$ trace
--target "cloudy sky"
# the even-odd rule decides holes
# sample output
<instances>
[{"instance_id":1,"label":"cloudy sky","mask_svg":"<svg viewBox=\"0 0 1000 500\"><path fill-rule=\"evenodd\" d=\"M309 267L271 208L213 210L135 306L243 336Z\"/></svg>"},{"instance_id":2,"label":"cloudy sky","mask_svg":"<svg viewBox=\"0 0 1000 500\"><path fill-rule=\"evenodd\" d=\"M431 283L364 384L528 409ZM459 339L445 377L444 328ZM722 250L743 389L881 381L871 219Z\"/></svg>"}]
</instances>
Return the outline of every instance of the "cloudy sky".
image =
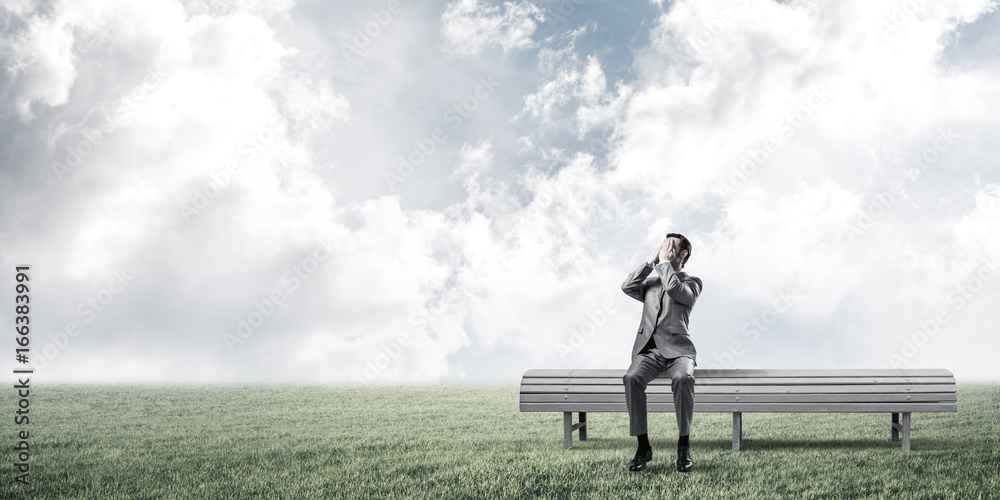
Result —
<instances>
[{"instance_id":1,"label":"cloudy sky","mask_svg":"<svg viewBox=\"0 0 1000 500\"><path fill-rule=\"evenodd\" d=\"M705 1L518 0L395 1L4 0L0 13L0 294L2 323L12 324L14 265L31 265L32 357L40 379L70 381L516 381L527 368L626 368L642 306L619 289L668 231L684 233L694 244L687 270L706 285L690 319L700 368L949 368L961 379L1000 379L994 356L1000 348L1000 114L1000 15L995 2L979 0Z\"/></svg>"}]
</instances>

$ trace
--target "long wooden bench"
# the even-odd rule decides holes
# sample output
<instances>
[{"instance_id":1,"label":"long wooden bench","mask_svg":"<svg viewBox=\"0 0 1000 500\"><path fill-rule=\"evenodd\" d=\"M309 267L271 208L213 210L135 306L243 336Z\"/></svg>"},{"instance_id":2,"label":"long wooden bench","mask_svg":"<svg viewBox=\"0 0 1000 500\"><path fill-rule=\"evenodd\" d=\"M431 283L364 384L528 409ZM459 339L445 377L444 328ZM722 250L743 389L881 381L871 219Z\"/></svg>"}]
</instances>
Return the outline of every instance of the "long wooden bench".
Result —
<instances>
[{"instance_id":1,"label":"long wooden bench","mask_svg":"<svg viewBox=\"0 0 1000 500\"><path fill-rule=\"evenodd\" d=\"M910 418L912 412L957 412L956 386L953 374L946 369L696 369L694 373L696 381L695 412L733 412L733 451L739 451L742 443L742 412L891 413L891 440L898 441L902 437L902 451L910 451ZM578 430L580 440L586 440L587 412L627 412L622 378L626 370L529 370L523 376L520 388L520 412L563 412L564 449L572 448L572 433ZM674 412L670 378L661 377L652 381L646 390L648 412ZM579 413L578 423L572 423L572 412Z\"/></svg>"}]
</instances>

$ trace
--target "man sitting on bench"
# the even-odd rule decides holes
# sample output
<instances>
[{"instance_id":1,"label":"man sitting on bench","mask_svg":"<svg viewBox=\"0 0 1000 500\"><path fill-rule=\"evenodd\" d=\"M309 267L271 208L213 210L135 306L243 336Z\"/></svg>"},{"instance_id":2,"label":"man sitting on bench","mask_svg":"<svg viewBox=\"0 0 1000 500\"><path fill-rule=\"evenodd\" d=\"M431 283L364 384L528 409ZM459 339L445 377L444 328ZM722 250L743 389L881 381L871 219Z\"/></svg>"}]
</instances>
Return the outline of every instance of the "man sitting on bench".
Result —
<instances>
[{"instance_id":1,"label":"man sitting on bench","mask_svg":"<svg viewBox=\"0 0 1000 500\"><path fill-rule=\"evenodd\" d=\"M671 377L673 398L679 433L677 471L689 472L694 468L690 453L689 436L693 417L695 349L688 332L688 320L691 309L702 289L702 281L681 271L691 254L691 244L682 234L669 233L653 253L649 260L629 275L622 286L622 291L643 303L641 322L632 352L632 363L623 378L626 402L630 420L630 435L638 437L638 448L635 456L629 464L629 471L642 471L653 456L647 433L647 400L645 390L649 382L665 371ZM646 279L655 267L657 276Z\"/></svg>"}]
</instances>

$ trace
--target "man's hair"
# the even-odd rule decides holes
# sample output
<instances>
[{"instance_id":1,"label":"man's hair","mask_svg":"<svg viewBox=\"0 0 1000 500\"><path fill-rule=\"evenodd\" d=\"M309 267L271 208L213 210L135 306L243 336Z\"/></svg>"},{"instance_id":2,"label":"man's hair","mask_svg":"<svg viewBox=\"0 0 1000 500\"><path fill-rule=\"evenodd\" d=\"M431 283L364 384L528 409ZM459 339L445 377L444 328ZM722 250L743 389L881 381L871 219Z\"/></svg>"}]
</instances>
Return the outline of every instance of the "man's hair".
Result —
<instances>
[{"instance_id":1,"label":"man's hair","mask_svg":"<svg viewBox=\"0 0 1000 500\"><path fill-rule=\"evenodd\" d=\"M692 252L692 248L691 244L687 238L681 234L677 233L668 233L665 238L675 237L679 239L680 243L680 250L682 251L687 250L687 254L681 264L682 269L690 257Z\"/></svg>"}]
</instances>

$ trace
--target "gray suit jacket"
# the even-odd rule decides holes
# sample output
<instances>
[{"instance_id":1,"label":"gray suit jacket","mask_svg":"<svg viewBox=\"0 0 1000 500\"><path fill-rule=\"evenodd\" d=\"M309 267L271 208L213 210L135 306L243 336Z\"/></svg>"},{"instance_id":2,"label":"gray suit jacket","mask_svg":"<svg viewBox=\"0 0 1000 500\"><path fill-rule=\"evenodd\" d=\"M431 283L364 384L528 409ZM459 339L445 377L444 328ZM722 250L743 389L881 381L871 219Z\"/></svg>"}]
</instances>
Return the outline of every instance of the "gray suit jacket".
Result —
<instances>
[{"instance_id":1,"label":"gray suit jacket","mask_svg":"<svg viewBox=\"0 0 1000 500\"><path fill-rule=\"evenodd\" d=\"M690 312L703 287L701 280L682 271L674 272L669 262L661 262L655 265L658 275L646 278L653 270L644 263L627 277L622 286L623 292L639 301L643 302L642 318L632 352L633 359L652 337L658 351L667 359L683 356L696 357L696 349L689 336L688 323Z\"/></svg>"}]
</instances>

